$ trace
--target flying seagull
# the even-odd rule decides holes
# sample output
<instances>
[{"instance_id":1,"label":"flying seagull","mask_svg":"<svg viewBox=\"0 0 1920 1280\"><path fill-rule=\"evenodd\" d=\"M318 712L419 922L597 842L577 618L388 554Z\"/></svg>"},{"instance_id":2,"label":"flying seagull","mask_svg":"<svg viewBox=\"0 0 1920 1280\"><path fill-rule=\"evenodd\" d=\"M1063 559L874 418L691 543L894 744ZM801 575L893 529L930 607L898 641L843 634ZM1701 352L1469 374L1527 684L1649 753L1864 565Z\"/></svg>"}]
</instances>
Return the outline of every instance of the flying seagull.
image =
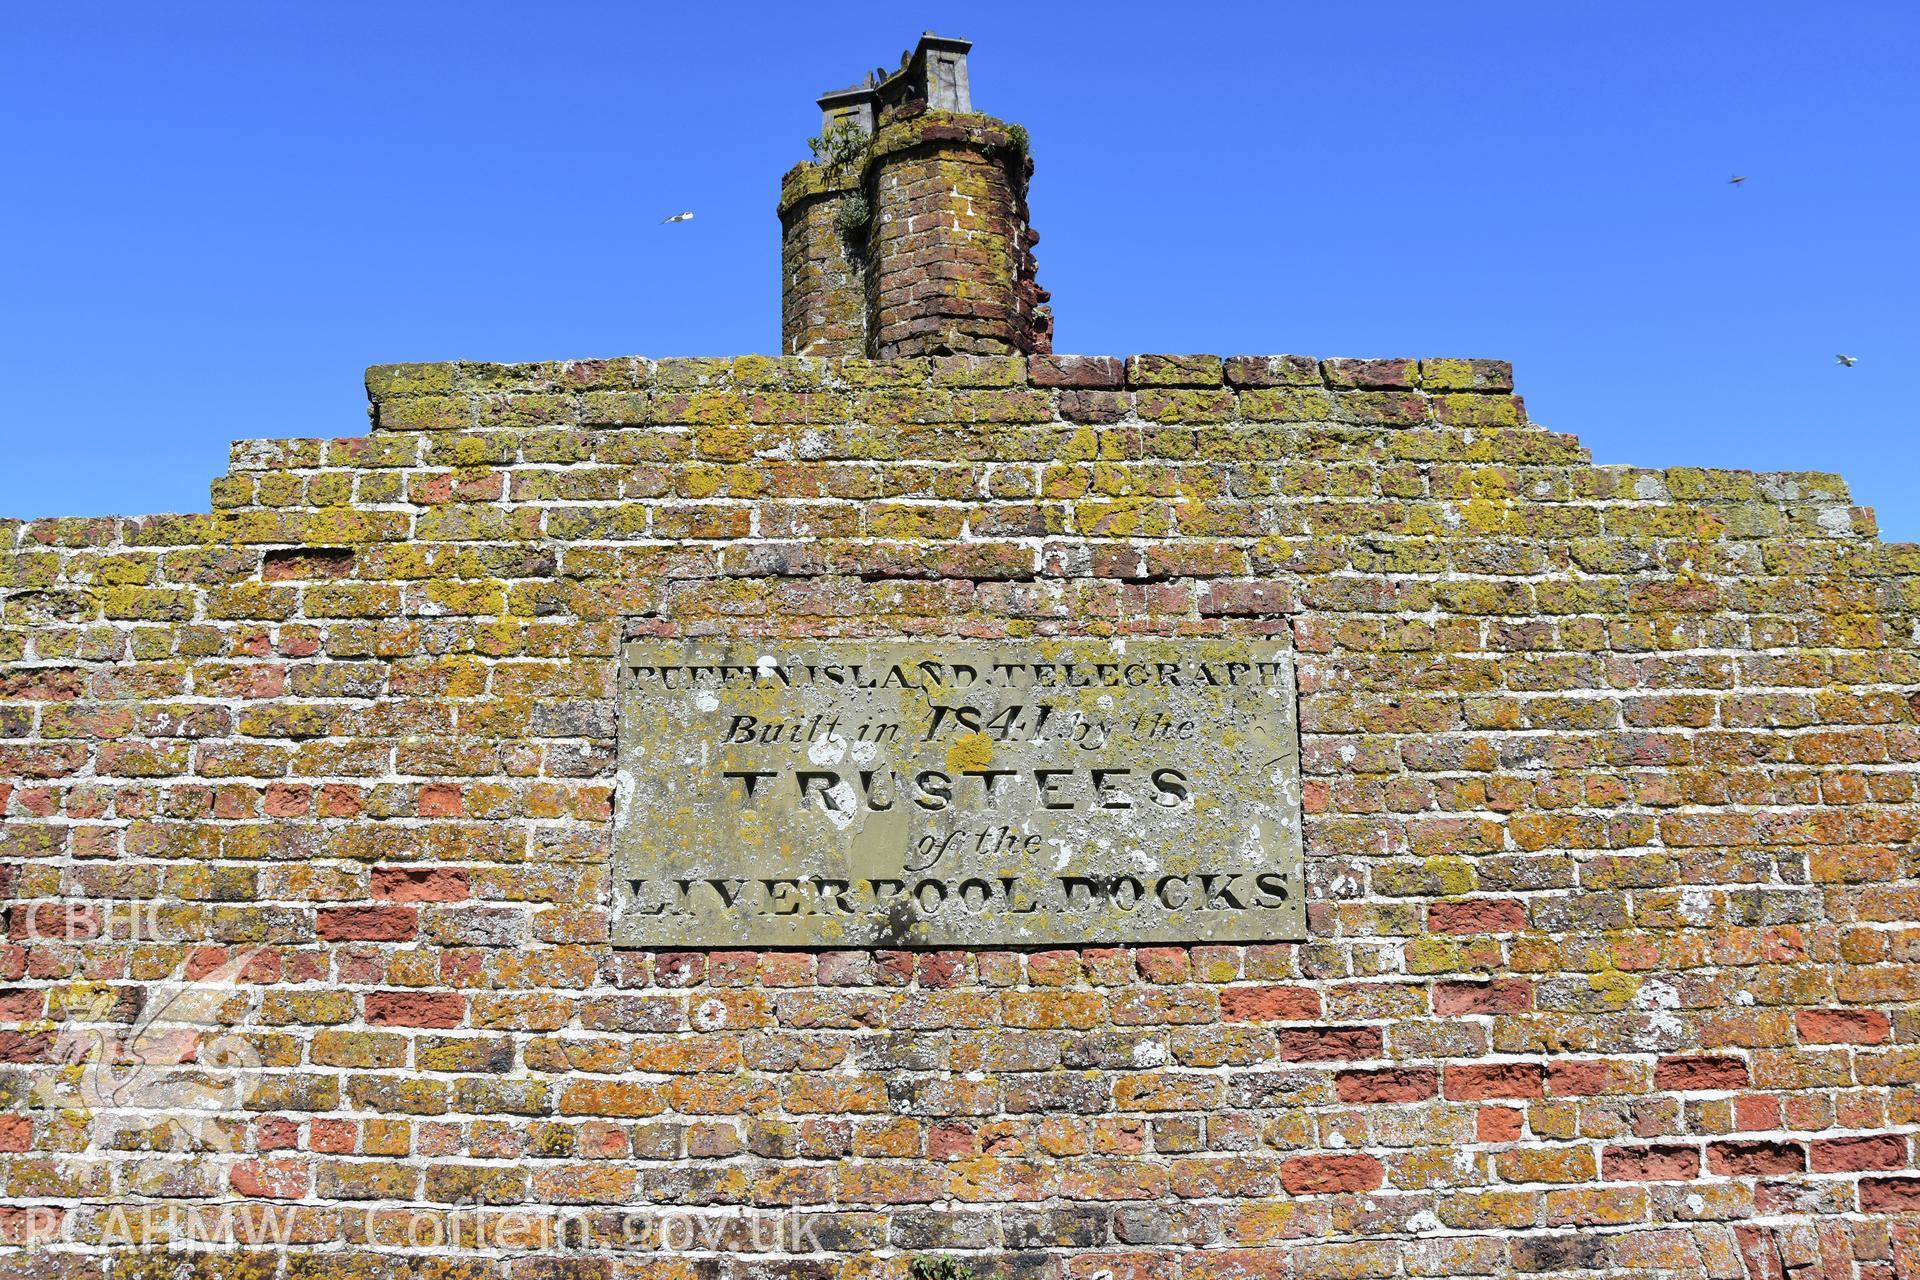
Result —
<instances>
[{"instance_id":1,"label":"flying seagull","mask_svg":"<svg viewBox=\"0 0 1920 1280\"><path fill-rule=\"evenodd\" d=\"M1728 180L1730 185L1738 185L1743 183L1747 180L1745 175L1734 175Z\"/></svg>"},{"instance_id":2,"label":"flying seagull","mask_svg":"<svg viewBox=\"0 0 1920 1280\"><path fill-rule=\"evenodd\" d=\"M1846 354L1838 354L1835 359L1840 366L1852 368L1857 362L1857 358Z\"/></svg>"},{"instance_id":3,"label":"flying seagull","mask_svg":"<svg viewBox=\"0 0 1920 1280\"><path fill-rule=\"evenodd\" d=\"M684 211L672 215L662 220L662 224L676 223L690 221L695 217L693 211Z\"/></svg>"}]
</instances>

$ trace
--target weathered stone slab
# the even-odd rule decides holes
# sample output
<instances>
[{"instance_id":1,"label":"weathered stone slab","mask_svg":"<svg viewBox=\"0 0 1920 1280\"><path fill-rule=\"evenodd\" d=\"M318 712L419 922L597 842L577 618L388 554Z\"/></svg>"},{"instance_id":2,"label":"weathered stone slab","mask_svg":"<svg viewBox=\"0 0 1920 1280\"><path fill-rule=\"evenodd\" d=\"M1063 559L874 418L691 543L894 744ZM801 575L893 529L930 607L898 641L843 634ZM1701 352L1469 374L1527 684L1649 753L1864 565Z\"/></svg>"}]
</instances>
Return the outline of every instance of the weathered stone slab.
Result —
<instances>
[{"instance_id":1,"label":"weathered stone slab","mask_svg":"<svg viewBox=\"0 0 1920 1280\"><path fill-rule=\"evenodd\" d=\"M1077 944L1287 940L1305 937L1296 702L1291 652L1280 639L930 640L640 641L625 646L621 670L614 941L619 945L693 947Z\"/></svg>"}]
</instances>

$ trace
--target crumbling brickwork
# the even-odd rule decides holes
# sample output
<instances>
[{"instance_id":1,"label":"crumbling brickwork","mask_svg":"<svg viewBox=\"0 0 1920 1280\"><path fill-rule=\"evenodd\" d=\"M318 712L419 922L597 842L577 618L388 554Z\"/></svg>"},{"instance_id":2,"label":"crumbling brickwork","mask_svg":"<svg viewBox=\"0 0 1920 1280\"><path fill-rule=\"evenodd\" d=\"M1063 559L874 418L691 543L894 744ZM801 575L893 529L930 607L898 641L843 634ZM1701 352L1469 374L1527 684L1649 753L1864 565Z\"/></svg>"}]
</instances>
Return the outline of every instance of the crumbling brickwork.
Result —
<instances>
[{"instance_id":1,"label":"crumbling brickwork","mask_svg":"<svg viewBox=\"0 0 1920 1280\"><path fill-rule=\"evenodd\" d=\"M849 199L861 195L848 177L812 165L791 181L790 197L782 202L782 315L783 350L823 358L864 354L867 349L867 299L863 271L864 226L848 218L859 209Z\"/></svg>"},{"instance_id":2,"label":"crumbling brickwork","mask_svg":"<svg viewBox=\"0 0 1920 1280\"><path fill-rule=\"evenodd\" d=\"M884 358L936 354L1000 354L1035 350L1031 308L1022 306L1018 286L1031 271L1023 192L1031 159L997 122L968 125L958 121L920 121L912 128L911 141L881 135L880 146L902 148L885 154L873 170L868 285L874 354Z\"/></svg>"},{"instance_id":3,"label":"crumbling brickwork","mask_svg":"<svg viewBox=\"0 0 1920 1280\"><path fill-rule=\"evenodd\" d=\"M1033 168L1025 129L973 111L967 62L970 41L926 32L893 73L870 73L859 83L821 96L822 133L811 141L816 159L793 167L783 178L779 212L783 228L782 347L784 354L824 358L1042 354L1051 352L1051 296L1039 286L1026 195Z\"/></svg>"},{"instance_id":4,"label":"crumbling brickwork","mask_svg":"<svg viewBox=\"0 0 1920 1280\"><path fill-rule=\"evenodd\" d=\"M783 180L780 210L783 226L783 350L813 356L869 355L887 359L928 355L1046 353L1052 348L1049 295L1038 286L1033 248L1040 239L1029 223L1026 192L1033 165L1023 133L988 116L921 109L900 118L888 118L854 161L799 164Z\"/></svg>"},{"instance_id":5,"label":"crumbling brickwork","mask_svg":"<svg viewBox=\"0 0 1920 1280\"><path fill-rule=\"evenodd\" d=\"M961 1253L993 1273L1055 1280L1433 1276L1890 1277L1920 1274L1920 1003L1915 865L1920 548L1882 545L1834 476L1595 466L1577 441L1529 423L1503 364L1475 361L954 356L886 362L757 358L372 369L369 436L241 442L204 515L0 522L0 1187L0 1270L9 1276L325 1280L370 1277L902 1277L913 1254ZM615 653L624 635L1264 635L1284 632L1298 651L1310 940L1289 945L926 951L636 952L608 945Z\"/></svg>"}]
</instances>

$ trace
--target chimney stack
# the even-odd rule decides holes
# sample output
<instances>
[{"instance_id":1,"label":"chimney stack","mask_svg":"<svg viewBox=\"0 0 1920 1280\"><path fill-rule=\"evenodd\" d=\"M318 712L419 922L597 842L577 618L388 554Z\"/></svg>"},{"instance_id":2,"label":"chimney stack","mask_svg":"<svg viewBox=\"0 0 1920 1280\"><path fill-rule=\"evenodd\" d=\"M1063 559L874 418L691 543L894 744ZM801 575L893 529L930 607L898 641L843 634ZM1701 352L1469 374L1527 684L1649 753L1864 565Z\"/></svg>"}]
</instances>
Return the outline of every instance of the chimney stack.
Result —
<instances>
[{"instance_id":1,"label":"chimney stack","mask_svg":"<svg viewBox=\"0 0 1920 1280\"><path fill-rule=\"evenodd\" d=\"M894 72L870 72L859 84L821 96L821 134L811 141L816 157L784 175L779 211L783 230L783 353L888 358L941 354L1025 354L1050 352L1052 316L1047 293L1037 285L1026 196L1032 165L1024 129L972 111L967 65L968 41L925 34Z\"/></svg>"}]
</instances>

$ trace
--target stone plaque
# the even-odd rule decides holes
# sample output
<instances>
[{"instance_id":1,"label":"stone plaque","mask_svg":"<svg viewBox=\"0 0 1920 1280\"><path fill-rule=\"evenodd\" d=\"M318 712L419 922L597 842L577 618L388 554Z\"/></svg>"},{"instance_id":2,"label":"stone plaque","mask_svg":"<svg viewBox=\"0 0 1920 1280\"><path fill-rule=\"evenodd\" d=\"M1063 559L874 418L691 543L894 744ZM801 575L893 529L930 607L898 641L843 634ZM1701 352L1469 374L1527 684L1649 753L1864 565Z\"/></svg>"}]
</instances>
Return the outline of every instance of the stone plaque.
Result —
<instances>
[{"instance_id":1,"label":"stone plaque","mask_svg":"<svg viewBox=\"0 0 1920 1280\"><path fill-rule=\"evenodd\" d=\"M1282 640L1139 639L644 641L625 645L620 673L614 942L654 947L984 946L1293 940L1305 937L1296 702L1291 653Z\"/></svg>"}]
</instances>

